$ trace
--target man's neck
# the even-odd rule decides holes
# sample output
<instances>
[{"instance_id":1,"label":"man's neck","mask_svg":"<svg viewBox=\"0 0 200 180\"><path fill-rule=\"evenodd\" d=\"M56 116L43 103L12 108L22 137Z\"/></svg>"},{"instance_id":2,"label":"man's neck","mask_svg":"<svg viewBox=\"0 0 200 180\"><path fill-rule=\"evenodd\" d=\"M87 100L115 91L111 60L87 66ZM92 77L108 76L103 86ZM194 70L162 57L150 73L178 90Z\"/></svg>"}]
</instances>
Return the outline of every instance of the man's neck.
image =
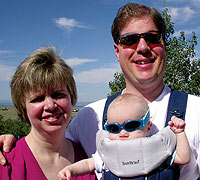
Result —
<instances>
[{"instance_id":1,"label":"man's neck","mask_svg":"<svg viewBox=\"0 0 200 180\"><path fill-rule=\"evenodd\" d=\"M149 85L143 84L135 86L127 84L126 87L126 88L123 93L131 93L136 95L142 97L147 100L148 103L150 103L154 101L162 92L164 88L164 84L163 82L157 85L158 86L154 85Z\"/></svg>"}]
</instances>

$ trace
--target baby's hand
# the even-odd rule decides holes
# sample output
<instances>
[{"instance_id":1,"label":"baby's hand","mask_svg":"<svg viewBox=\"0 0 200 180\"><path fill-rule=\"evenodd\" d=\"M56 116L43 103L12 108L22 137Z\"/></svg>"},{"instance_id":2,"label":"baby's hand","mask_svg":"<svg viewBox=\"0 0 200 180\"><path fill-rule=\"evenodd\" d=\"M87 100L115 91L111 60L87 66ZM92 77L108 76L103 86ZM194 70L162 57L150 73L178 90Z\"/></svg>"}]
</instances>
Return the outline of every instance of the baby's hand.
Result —
<instances>
[{"instance_id":1,"label":"baby's hand","mask_svg":"<svg viewBox=\"0 0 200 180\"><path fill-rule=\"evenodd\" d=\"M171 121L169 121L168 125L169 125L172 131L177 134L179 133L184 132L185 124L185 123L182 119L175 117L177 116L172 116Z\"/></svg>"},{"instance_id":2,"label":"baby's hand","mask_svg":"<svg viewBox=\"0 0 200 180\"><path fill-rule=\"evenodd\" d=\"M70 171L67 167L63 169L58 173L58 180L70 180L71 176L71 172Z\"/></svg>"}]
</instances>

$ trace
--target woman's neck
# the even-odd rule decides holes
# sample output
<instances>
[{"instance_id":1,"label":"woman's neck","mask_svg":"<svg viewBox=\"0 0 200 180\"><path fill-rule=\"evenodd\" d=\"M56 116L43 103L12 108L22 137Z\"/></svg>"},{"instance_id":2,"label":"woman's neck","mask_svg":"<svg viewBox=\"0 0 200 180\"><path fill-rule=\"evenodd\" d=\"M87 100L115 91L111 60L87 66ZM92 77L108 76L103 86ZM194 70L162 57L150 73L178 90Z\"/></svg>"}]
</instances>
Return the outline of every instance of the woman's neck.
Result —
<instances>
[{"instance_id":1,"label":"woman's neck","mask_svg":"<svg viewBox=\"0 0 200 180\"><path fill-rule=\"evenodd\" d=\"M64 132L60 133L49 134L45 132L39 132L31 128L31 129L30 133L26 136L25 141L26 139L27 144L30 144L30 146L37 146L37 148L45 149L49 149L53 151L57 151L58 149L62 147L63 142L65 142L65 136Z\"/></svg>"},{"instance_id":2,"label":"woman's neck","mask_svg":"<svg viewBox=\"0 0 200 180\"><path fill-rule=\"evenodd\" d=\"M29 147L38 163L46 177L51 180L52 179L56 179L58 171L62 169L64 167L74 162L75 157L72 142L65 138L64 133L62 136L58 135L54 135L53 137L46 138L40 135L40 136L34 132L30 132L26 137L25 139Z\"/></svg>"}]
</instances>

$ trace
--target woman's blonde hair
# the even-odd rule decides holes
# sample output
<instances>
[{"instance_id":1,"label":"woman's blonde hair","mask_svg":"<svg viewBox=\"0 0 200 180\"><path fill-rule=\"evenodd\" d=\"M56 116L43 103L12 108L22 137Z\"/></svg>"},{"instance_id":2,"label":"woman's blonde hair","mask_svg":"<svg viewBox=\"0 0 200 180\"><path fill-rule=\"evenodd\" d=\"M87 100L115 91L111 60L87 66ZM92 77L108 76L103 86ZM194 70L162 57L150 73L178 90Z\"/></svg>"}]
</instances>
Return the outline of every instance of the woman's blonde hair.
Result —
<instances>
[{"instance_id":1,"label":"woman's blonde hair","mask_svg":"<svg viewBox=\"0 0 200 180\"><path fill-rule=\"evenodd\" d=\"M39 90L44 89L50 90L58 86L65 84L70 94L71 100L72 105L75 105L77 100L77 94L75 82L72 69L65 63L63 59L62 60L56 52L55 47L44 47L46 48L41 48L37 50L27 57L18 67L15 73L12 78L10 86L11 86L11 90L12 100L15 107L19 116L23 119L28 120L26 111L25 102L27 94L31 91L36 92Z\"/></svg>"}]
</instances>

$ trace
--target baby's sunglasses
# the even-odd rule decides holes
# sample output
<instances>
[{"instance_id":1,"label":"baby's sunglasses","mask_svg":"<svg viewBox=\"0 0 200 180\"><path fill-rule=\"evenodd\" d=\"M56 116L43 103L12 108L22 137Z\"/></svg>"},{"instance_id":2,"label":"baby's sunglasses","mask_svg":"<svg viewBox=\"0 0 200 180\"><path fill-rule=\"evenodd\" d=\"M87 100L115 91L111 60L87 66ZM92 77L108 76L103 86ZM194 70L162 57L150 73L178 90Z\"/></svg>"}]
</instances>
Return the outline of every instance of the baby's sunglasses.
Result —
<instances>
[{"instance_id":1,"label":"baby's sunglasses","mask_svg":"<svg viewBox=\"0 0 200 180\"><path fill-rule=\"evenodd\" d=\"M109 132L110 133L115 134L119 134L122 129L123 129L128 132L132 132L142 128L142 127L146 126L147 123L149 119L150 115L150 111L148 110L145 115L145 116L138 120L130 120L123 123L122 125L118 123L108 123L108 121L106 122L104 126L105 130Z\"/></svg>"},{"instance_id":2,"label":"baby's sunglasses","mask_svg":"<svg viewBox=\"0 0 200 180\"><path fill-rule=\"evenodd\" d=\"M140 33L142 34L134 33L127 33L120 36L118 42L122 45L128 46L132 46L134 44L139 43L137 42L141 39L139 38L144 38L147 43L154 44L158 44L160 43L162 38L161 38L162 36L159 31L148 31L150 32Z\"/></svg>"}]
</instances>

